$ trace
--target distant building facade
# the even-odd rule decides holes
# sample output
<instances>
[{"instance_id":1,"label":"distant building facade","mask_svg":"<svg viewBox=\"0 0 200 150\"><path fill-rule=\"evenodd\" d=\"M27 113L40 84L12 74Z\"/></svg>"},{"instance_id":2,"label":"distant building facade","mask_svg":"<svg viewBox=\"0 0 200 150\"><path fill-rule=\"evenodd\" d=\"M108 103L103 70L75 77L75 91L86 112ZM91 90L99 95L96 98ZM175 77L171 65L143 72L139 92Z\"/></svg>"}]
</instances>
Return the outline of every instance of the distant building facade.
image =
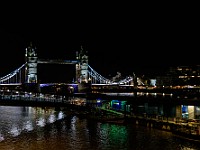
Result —
<instances>
[{"instance_id":1,"label":"distant building facade","mask_svg":"<svg viewBox=\"0 0 200 150\"><path fill-rule=\"evenodd\" d=\"M161 86L166 85L166 86L173 85L173 86L180 85L200 85L200 65L195 65L193 66L186 66L170 67L169 70L166 75L158 76L156 78L156 84L157 86Z\"/></svg>"}]
</instances>

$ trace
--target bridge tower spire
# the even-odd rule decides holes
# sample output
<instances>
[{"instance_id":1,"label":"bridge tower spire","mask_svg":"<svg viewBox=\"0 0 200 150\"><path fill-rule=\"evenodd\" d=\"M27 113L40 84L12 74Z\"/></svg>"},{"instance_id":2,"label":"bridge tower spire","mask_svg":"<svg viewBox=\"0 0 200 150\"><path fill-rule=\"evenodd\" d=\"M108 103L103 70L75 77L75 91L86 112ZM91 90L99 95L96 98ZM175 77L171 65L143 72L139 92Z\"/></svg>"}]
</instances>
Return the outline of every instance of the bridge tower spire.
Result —
<instances>
[{"instance_id":1,"label":"bridge tower spire","mask_svg":"<svg viewBox=\"0 0 200 150\"><path fill-rule=\"evenodd\" d=\"M84 51L82 45L79 54L77 51L76 54L76 58L78 61L78 63L76 65L76 81L79 83L88 83L88 58L87 51Z\"/></svg>"},{"instance_id":2,"label":"bridge tower spire","mask_svg":"<svg viewBox=\"0 0 200 150\"><path fill-rule=\"evenodd\" d=\"M26 81L24 82L29 83L37 83L37 61L38 59L37 54L35 50L36 50L35 46L34 48L32 42L30 42L30 45L24 50L26 50L25 54L26 68Z\"/></svg>"},{"instance_id":3,"label":"bridge tower spire","mask_svg":"<svg viewBox=\"0 0 200 150\"><path fill-rule=\"evenodd\" d=\"M79 89L81 89L81 90L85 88L85 86L88 82L89 78L88 71L88 58L87 51L84 50L82 46L81 47L80 52L76 52L76 58L78 62L76 65L76 81L79 85Z\"/></svg>"}]
</instances>

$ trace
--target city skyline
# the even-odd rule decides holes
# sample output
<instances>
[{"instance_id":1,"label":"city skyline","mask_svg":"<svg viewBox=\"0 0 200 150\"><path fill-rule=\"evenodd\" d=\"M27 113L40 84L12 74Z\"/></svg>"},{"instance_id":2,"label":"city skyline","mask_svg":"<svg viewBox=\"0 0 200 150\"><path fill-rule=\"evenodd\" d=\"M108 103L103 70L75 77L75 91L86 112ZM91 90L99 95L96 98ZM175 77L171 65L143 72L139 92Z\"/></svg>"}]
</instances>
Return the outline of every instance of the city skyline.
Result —
<instances>
[{"instance_id":1,"label":"city skyline","mask_svg":"<svg viewBox=\"0 0 200 150\"><path fill-rule=\"evenodd\" d=\"M8 22L2 22L0 28L0 48L4 59L0 59L0 64L1 70L0 74L4 75L24 63L24 59L25 49L31 41L36 46L38 55L39 58L66 59L75 59L75 54L80 48L82 46L84 50L88 51L89 59L89 65L104 76L112 76L119 72L123 75L129 75L133 73L144 73L152 74L156 71L160 72L171 66L194 65L199 65L198 54L198 50L199 48L197 36L199 32L198 24L194 16L184 14L160 12L160 14L153 12L146 13L138 15L134 15L131 13L116 10L112 13L106 9L104 14L102 13L94 13L95 17L84 13L79 16L72 15L71 17L65 13L55 13L55 16L50 13L47 15L42 13L30 15L28 19L12 19Z\"/></svg>"}]
</instances>

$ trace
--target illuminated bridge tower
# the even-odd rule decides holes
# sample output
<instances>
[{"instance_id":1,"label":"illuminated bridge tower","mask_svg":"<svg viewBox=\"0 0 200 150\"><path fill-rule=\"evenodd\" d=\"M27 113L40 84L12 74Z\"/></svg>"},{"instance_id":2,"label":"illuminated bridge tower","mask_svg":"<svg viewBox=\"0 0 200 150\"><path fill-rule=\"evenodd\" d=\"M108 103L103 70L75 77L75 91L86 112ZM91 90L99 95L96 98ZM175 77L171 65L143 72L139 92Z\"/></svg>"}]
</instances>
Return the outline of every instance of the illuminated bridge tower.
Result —
<instances>
[{"instance_id":1,"label":"illuminated bridge tower","mask_svg":"<svg viewBox=\"0 0 200 150\"><path fill-rule=\"evenodd\" d=\"M82 45L81 48L80 53L76 52L76 59L78 63L76 65L76 82L77 82L79 87L79 91L82 91L86 89L87 87L89 78L88 77L88 57L87 52L83 50Z\"/></svg>"},{"instance_id":2,"label":"illuminated bridge tower","mask_svg":"<svg viewBox=\"0 0 200 150\"><path fill-rule=\"evenodd\" d=\"M26 64L26 83L37 83L37 62L38 58L36 52L35 53L35 48L33 48L32 43L29 44L31 45L26 48L25 58Z\"/></svg>"}]
</instances>

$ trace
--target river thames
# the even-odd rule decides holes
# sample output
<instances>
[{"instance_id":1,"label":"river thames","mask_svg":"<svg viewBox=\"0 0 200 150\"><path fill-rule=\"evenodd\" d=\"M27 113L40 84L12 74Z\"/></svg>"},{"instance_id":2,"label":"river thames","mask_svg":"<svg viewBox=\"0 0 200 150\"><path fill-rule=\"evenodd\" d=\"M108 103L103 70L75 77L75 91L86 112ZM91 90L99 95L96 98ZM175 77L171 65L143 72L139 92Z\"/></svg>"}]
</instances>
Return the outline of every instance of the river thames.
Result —
<instances>
[{"instance_id":1,"label":"river thames","mask_svg":"<svg viewBox=\"0 0 200 150\"><path fill-rule=\"evenodd\" d=\"M192 142L178 137L169 132L140 126L131 124L122 125L122 124L103 123L85 119L74 115L68 117L63 110L56 111L52 108L29 107L7 106L0 106L1 117L0 118L0 150L98 150L144 150L149 149L158 150L162 149L163 150L188 150L199 149L199 143Z\"/></svg>"}]
</instances>

